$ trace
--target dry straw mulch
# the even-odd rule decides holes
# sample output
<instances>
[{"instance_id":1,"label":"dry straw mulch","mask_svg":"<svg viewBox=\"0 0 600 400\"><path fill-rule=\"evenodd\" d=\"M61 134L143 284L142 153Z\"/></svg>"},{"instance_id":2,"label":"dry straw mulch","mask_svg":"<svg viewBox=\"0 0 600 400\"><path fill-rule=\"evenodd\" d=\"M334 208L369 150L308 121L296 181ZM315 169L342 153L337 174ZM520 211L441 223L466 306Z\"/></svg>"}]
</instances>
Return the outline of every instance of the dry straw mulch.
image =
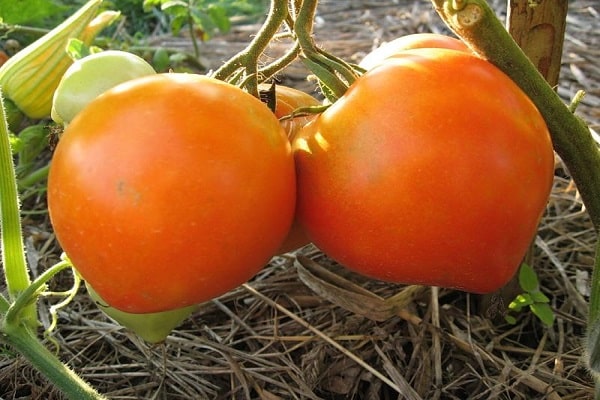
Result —
<instances>
[{"instance_id":1,"label":"dry straw mulch","mask_svg":"<svg viewBox=\"0 0 600 400\"><path fill-rule=\"evenodd\" d=\"M59 326L53 336L61 358L111 399L553 399L592 399L593 387L582 358L595 234L569 176L558 161L554 188L533 249L533 263L557 318L551 327L544 326L530 313L521 313L515 326L504 323L500 313L507 304L455 291L407 287L368 280L347 271L310 245L296 253L275 258L250 283L204 305L160 346L149 346L102 315L84 293L60 313ZM412 32L446 31L427 1L345 1L323 0L315 33L322 46L347 59L357 58L382 41ZM600 8L594 0L571 1L559 93L567 102L579 88L589 92L578 112L597 130L600 118L599 55ZM4 349L0 357L0 396L4 399L58 399L62 397L21 358ZM31 213L25 219L29 259L35 272L56 261L59 251L46 217ZM229 35L203 44L203 62L212 68L245 45L256 26L240 26ZM293 65L281 78L285 83L312 89L300 65ZM159 38L170 46L190 46L183 39ZM27 199L24 204L43 211L43 199ZM67 276L58 285L69 285ZM495 3L500 15L503 6Z\"/></svg>"}]
</instances>

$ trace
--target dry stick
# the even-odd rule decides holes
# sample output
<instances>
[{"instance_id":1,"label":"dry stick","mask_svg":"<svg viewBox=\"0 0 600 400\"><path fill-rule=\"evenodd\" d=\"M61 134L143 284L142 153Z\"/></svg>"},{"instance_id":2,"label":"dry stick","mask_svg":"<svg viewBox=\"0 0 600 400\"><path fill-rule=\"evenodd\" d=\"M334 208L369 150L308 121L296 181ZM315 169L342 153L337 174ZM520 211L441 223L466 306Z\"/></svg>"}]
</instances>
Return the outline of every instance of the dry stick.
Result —
<instances>
[{"instance_id":1,"label":"dry stick","mask_svg":"<svg viewBox=\"0 0 600 400\"><path fill-rule=\"evenodd\" d=\"M439 398L440 394L439 388L441 387L443 381L442 376L441 345L440 336L438 333L441 329L440 321L439 300L439 287L431 287L431 303L432 309L431 320L432 324L435 329L432 329L433 348L434 368L435 383L438 389L435 393L433 399Z\"/></svg>"},{"instance_id":2,"label":"dry stick","mask_svg":"<svg viewBox=\"0 0 600 400\"><path fill-rule=\"evenodd\" d=\"M500 365L507 364L503 359L489 352L476 343L469 342L440 329L439 334L444 337L455 345L461 350L479 358L482 363L487 364L491 364L498 369ZM519 378L523 384L536 391L547 396L547 400L561 400L561 398L548 383L515 366L510 363L510 370L514 376ZM418 317L410 313L405 309L398 311L398 316L409 322L418 325L425 322Z\"/></svg>"},{"instance_id":3,"label":"dry stick","mask_svg":"<svg viewBox=\"0 0 600 400\"><path fill-rule=\"evenodd\" d=\"M503 359L490 353L476 343L468 342L444 331L439 331L439 334L445 337L463 351L477 357L480 362L484 364L491 364L496 368L503 364L506 365ZM553 391L551 385L544 381L511 364L509 366L512 374L520 379L523 384L540 393L547 395L547 400L560 400L561 398L557 393ZM425 322L422 319L405 308L398 311L397 316L416 326Z\"/></svg>"},{"instance_id":4,"label":"dry stick","mask_svg":"<svg viewBox=\"0 0 600 400\"><path fill-rule=\"evenodd\" d=\"M551 87L556 87L559 79L568 5L568 0L542 1L536 7L529 6L530 0L514 0L509 2L507 13L507 29L516 42L544 77Z\"/></svg>"},{"instance_id":5,"label":"dry stick","mask_svg":"<svg viewBox=\"0 0 600 400\"><path fill-rule=\"evenodd\" d=\"M541 394L545 394L549 400L560 400L561 398L548 383L515 366L511 362L510 367L512 374L522 379L520 382ZM448 338L458 347L464 351L471 352L474 350L486 356L488 362L492 362L498 365L506 364L503 359L488 352L476 344L470 344L452 335L448 335ZM484 363L487 360L483 359Z\"/></svg>"},{"instance_id":6,"label":"dry stick","mask_svg":"<svg viewBox=\"0 0 600 400\"><path fill-rule=\"evenodd\" d=\"M250 293L263 301L273 308L275 308L289 317L315 334L323 340L338 350L392 388L398 393L403 395L408 396L399 386L368 364L358 356L353 353L318 329L314 327L305 320L299 317L284 307L264 295L248 284L243 284L242 287ZM417 400L421 397L406 397L410 400L412 399Z\"/></svg>"}]
</instances>

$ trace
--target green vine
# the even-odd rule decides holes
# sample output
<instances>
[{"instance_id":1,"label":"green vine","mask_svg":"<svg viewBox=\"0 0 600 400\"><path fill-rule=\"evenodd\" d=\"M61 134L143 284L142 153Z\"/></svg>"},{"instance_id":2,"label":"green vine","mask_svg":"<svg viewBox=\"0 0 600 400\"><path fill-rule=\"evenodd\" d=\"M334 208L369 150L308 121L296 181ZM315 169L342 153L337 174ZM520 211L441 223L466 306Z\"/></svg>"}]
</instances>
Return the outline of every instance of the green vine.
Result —
<instances>
[{"instance_id":1,"label":"green vine","mask_svg":"<svg viewBox=\"0 0 600 400\"><path fill-rule=\"evenodd\" d=\"M8 129L3 99L0 90L0 232L2 263L9 294L9 298L0 295L0 341L10 345L29 360L30 362L71 399L92 400L106 400L99 393L65 365L36 338L35 331L39 324L37 318L37 300L49 280L70 265L64 261L53 266L38 277L35 281L31 282L26 262L21 231L20 214L16 179L8 135Z\"/></svg>"}]
</instances>

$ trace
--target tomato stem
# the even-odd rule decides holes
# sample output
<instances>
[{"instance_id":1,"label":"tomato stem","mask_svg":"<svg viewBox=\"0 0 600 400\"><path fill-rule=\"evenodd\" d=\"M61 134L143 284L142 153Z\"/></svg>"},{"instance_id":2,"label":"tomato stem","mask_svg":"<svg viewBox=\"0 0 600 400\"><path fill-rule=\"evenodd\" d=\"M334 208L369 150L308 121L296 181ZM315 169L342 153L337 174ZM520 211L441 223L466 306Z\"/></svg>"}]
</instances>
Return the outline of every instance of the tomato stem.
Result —
<instances>
[{"instance_id":1,"label":"tomato stem","mask_svg":"<svg viewBox=\"0 0 600 400\"><path fill-rule=\"evenodd\" d=\"M300 53L300 47L298 43L295 43L292 48L285 53L282 57L271 63L266 66L260 68L258 72L261 81L265 81L271 78L278 72L282 70L298 58L298 56Z\"/></svg>"},{"instance_id":2,"label":"tomato stem","mask_svg":"<svg viewBox=\"0 0 600 400\"><path fill-rule=\"evenodd\" d=\"M247 48L237 54L225 63L216 71L211 75L215 79L226 80L233 75L242 67L245 72L245 76L243 80L247 91L257 97L259 97L258 88L259 79L258 60L268 46L271 40L275 35L284 21L288 16L287 0L272 0L268 15L265 22ZM288 62L284 66L290 63Z\"/></svg>"},{"instance_id":3,"label":"tomato stem","mask_svg":"<svg viewBox=\"0 0 600 400\"><path fill-rule=\"evenodd\" d=\"M19 316L26 306L35 302L39 294L44 288L47 282L51 279L58 273L72 265L67 261L61 261L45 271L23 291L18 296L8 310L4 318L6 324L18 324L19 320Z\"/></svg>"},{"instance_id":4,"label":"tomato stem","mask_svg":"<svg viewBox=\"0 0 600 400\"><path fill-rule=\"evenodd\" d=\"M334 56L319 48L315 43L313 35L313 28L318 0L304 0L298 12L294 25L294 31L302 51L300 57L303 62L310 71L318 78L323 90L324 94L330 101L334 101L343 95L347 89L360 74L346 62Z\"/></svg>"},{"instance_id":5,"label":"tomato stem","mask_svg":"<svg viewBox=\"0 0 600 400\"><path fill-rule=\"evenodd\" d=\"M2 340L16 349L19 353L23 355L57 387L62 390L69 399L86 400L106 400L107 398L101 395L73 371L64 364L37 339L29 328L22 324L6 324L3 328Z\"/></svg>"},{"instance_id":6,"label":"tomato stem","mask_svg":"<svg viewBox=\"0 0 600 400\"><path fill-rule=\"evenodd\" d=\"M0 92L0 208L1 257L10 302L16 299L31 283L25 258L20 216L20 211L14 164L8 136L8 128L2 93ZM31 304L24 309L21 316L32 329L37 325L37 318L35 304Z\"/></svg>"}]
</instances>

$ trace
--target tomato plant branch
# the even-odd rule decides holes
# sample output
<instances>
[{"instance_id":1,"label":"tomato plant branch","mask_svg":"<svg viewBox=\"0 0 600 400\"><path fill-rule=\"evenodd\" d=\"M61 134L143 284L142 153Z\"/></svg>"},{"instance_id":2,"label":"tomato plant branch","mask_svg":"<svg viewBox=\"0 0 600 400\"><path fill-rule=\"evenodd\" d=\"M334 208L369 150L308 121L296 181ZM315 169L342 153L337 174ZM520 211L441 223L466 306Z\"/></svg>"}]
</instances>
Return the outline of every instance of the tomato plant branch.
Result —
<instances>
[{"instance_id":1,"label":"tomato plant branch","mask_svg":"<svg viewBox=\"0 0 600 400\"><path fill-rule=\"evenodd\" d=\"M432 0L436 10L448 26L459 36L480 56L495 64L526 92L542 114L548 126L556 151L570 171L588 211L596 230L600 231L600 152L586 125L581 119L574 115L514 41L485 0Z\"/></svg>"},{"instance_id":2,"label":"tomato plant branch","mask_svg":"<svg viewBox=\"0 0 600 400\"><path fill-rule=\"evenodd\" d=\"M18 187L22 189L25 188L30 187L41 181L45 180L47 178L50 166L51 165L47 164L29 173L25 177L19 178L18 183Z\"/></svg>"},{"instance_id":3,"label":"tomato plant branch","mask_svg":"<svg viewBox=\"0 0 600 400\"><path fill-rule=\"evenodd\" d=\"M21 227L19 203L14 166L8 135L8 128L6 120L6 115L1 92L0 93L0 221L1 251L2 263L9 296L11 301L18 297L30 284L29 272L26 264ZM27 306L22 315L27 324L33 329L37 324L37 318L35 304Z\"/></svg>"},{"instance_id":4,"label":"tomato plant branch","mask_svg":"<svg viewBox=\"0 0 600 400\"><path fill-rule=\"evenodd\" d=\"M302 51L300 55L301 59L310 71L317 76L321 85L325 95L332 101L342 96L348 88L359 75L351 66L344 61L326 52L318 47L315 43L313 37L313 26L318 0L304 0L301 5L294 23L294 32L296 33L298 41Z\"/></svg>"},{"instance_id":5,"label":"tomato plant branch","mask_svg":"<svg viewBox=\"0 0 600 400\"><path fill-rule=\"evenodd\" d=\"M72 265L67 261L61 261L45 271L24 290L19 295L12 304L8 310L4 318L6 324L17 324L19 321L19 315L27 305L34 303L36 301L39 294L45 287L46 283L58 273Z\"/></svg>"},{"instance_id":6,"label":"tomato plant branch","mask_svg":"<svg viewBox=\"0 0 600 400\"><path fill-rule=\"evenodd\" d=\"M2 251L2 262L10 299L0 298L0 340L11 346L28 359L34 367L41 372L71 399L99 400L104 398L66 366L35 337L34 332L38 325L36 304L37 296L48 280L68 265L60 263L46 271L31 284L26 263L21 228L18 195L12 155L8 138L8 130L2 97L0 92L0 220Z\"/></svg>"},{"instance_id":7,"label":"tomato plant branch","mask_svg":"<svg viewBox=\"0 0 600 400\"><path fill-rule=\"evenodd\" d=\"M273 76L278 72L282 70L295 60L298 56L300 52L300 47L298 43L295 43L292 48L281 57L275 61L263 67L258 70L258 74L263 81L267 80Z\"/></svg>"},{"instance_id":8,"label":"tomato plant branch","mask_svg":"<svg viewBox=\"0 0 600 400\"><path fill-rule=\"evenodd\" d=\"M32 27L20 25L16 25L3 23L0 23L0 33L7 34L15 33L30 34L41 37L49 32L48 29Z\"/></svg>"},{"instance_id":9,"label":"tomato plant branch","mask_svg":"<svg viewBox=\"0 0 600 400\"><path fill-rule=\"evenodd\" d=\"M62 390L69 399L78 400L106 400L107 398L101 395L73 371L64 364L37 339L29 328L21 324L6 324L2 329L2 333L0 339L11 346L24 356L58 388Z\"/></svg>"},{"instance_id":10,"label":"tomato plant branch","mask_svg":"<svg viewBox=\"0 0 600 400\"><path fill-rule=\"evenodd\" d=\"M258 60L269 44L271 40L276 34L282 24L288 16L287 0L272 0L270 9L265 22L257 33L255 37L250 43L247 48L237 54L225 63L211 75L215 79L226 80L239 69L245 68L245 75L250 79L244 79L248 92L258 97L258 84L259 80L258 73Z\"/></svg>"}]
</instances>

